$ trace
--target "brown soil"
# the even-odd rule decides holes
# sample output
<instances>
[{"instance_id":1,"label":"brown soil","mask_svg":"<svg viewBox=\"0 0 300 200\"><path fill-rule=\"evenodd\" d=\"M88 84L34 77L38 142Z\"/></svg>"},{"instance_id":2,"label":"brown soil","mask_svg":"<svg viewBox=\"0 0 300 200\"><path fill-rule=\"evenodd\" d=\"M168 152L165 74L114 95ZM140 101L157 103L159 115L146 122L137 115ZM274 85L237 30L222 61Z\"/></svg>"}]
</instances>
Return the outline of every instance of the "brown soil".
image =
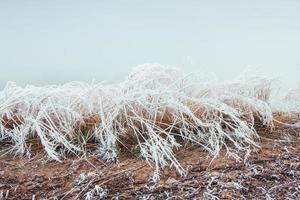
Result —
<instances>
[{"instance_id":1,"label":"brown soil","mask_svg":"<svg viewBox=\"0 0 300 200\"><path fill-rule=\"evenodd\" d=\"M95 156L80 158L69 158L61 162L46 162L41 154L30 159L7 156L0 157L0 199L84 199L90 194L91 199L209 199L263 199L300 199L300 146L299 137L293 131L293 142L290 142L280 134L275 132L261 134L262 138L260 142L261 148L255 152L245 161L237 162L233 159L226 156L224 151L218 158L212 160L207 153L196 147L185 147L176 153L179 161L189 172L184 178L177 174L175 170L167 167L161 171L161 180L157 183L152 182L153 169L144 161L135 159L130 155L122 155L118 163L107 164ZM94 187L100 191L96 194Z\"/></svg>"}]
</instances>

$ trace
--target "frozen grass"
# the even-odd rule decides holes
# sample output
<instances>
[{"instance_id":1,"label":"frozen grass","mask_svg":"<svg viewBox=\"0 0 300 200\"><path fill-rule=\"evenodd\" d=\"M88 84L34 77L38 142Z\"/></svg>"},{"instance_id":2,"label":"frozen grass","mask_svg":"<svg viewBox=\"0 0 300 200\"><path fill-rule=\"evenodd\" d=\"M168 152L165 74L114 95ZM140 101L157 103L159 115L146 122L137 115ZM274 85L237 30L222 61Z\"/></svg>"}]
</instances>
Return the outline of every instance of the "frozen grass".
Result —
<instances>
[{"instance_id":1,"label":"frozen grass","mask_svg":"<svg viewBox=\"0 0 300 200\"><path fill-rule=\"evenodd\" d=\"M300 99L300 86L299 88L291 90L289 90L282 100L283 101L276 102L276 104L272 107L274 107L273 110L277 112L283 112L288 113L292 115L300 113L300 103L299 105Z\"/></svg>"},{"instance_id":2,"label":"frozen grass","mask_svg":"<svg viewBox=\"0 0 300 200\"><path fill-rule=\"evenodd\" d=\"M180 174L184 175L185 171L177 160L174 151L186 143L199 146L212 155L217 156L222 148L226 149L228 154L239 160L238 153L243 152L248 155L250 151L258 146L254 140L258 136L255 129L256 124L272 127L272 112L268 103L270 95L270 80L253 76L242 76L233 82L221 82L199 75L187 75L174 68L157 65L142 65L134 69L123 82L113 85L98 83L89 84L80 82L69 83L64 85L40 87L30 86L23 88L9 82L0 95L0 141L10 144L9 152L19 155L30 155L35 141L43 146L48 158L59 161L69 153L79 155L89 152L89 143L96 144L97 148L93 150L104 159L108 161L116 161L121 147L137 150L138 156L144 159L155 168L156 178L159 178L159 168L168 165L174 166Z\"/></svg>"}]
</instances>

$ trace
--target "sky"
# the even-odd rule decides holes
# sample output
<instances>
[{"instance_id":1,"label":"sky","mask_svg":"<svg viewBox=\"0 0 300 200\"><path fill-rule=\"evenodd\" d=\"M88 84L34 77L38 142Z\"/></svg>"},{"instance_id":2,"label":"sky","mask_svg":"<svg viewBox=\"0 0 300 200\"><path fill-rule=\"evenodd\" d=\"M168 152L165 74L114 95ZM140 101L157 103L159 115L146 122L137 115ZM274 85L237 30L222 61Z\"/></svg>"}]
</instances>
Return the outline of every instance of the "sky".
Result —
<instances>
[{"instance_id":1,"label":"sky","mask_svg":"<svg viewBox=\"0 0 300 200\"><path fill-rule=\"evenodd\" d=\"M60 0L43 1L21 0L0 1L0 88L3 88L7 81L14 81L21 85L32 84L38 85L53 84L60 84L71 81L101 81L118 82L123 80L133 67L145 63L159 63L165 65L171 65L182 69L188 73L214 73L222 79L231 79L237 76L247 67L255 68L264 75L277 78L284 84L294 88L300 84L300 1L282 0L229 0L225 1L221 0L204 1L200 0L153 0L149 1L141 0L106 1Z\"/></svg>"}]
</instances>

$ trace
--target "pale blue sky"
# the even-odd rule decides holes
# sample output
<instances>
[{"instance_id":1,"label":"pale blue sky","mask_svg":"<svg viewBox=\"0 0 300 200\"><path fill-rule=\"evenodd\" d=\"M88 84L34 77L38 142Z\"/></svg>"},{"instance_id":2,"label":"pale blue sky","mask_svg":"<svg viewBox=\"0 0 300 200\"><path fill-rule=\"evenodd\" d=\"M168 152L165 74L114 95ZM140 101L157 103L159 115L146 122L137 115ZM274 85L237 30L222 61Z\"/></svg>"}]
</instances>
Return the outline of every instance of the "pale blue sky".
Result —
<instances>
[{"instance_id":1,"label":"pale blue sky","mask_svg":"<svg viewBox=\"0 0 300 200\"><path fill-rule=\"evenodd\" d=\"M0 84L2 88L6 81L12 80L22 85L29 83L39 85L81 80L89 81L93 79L100 80L119 81L136 65L151 62L172 65L184 68L188 72L213 72L222 78L232 78L239 74L245 67L250 66L256 67L263 73L270 76L279 76L283 82L291 86L299 84L300 78L300 1L280 0L218 1L184 0L180 1L170 0L163 1L159 0L98 1L56 0L46 1L38 0L34 1L28 0L0 0Z\"/></svg>"}]
</instances>

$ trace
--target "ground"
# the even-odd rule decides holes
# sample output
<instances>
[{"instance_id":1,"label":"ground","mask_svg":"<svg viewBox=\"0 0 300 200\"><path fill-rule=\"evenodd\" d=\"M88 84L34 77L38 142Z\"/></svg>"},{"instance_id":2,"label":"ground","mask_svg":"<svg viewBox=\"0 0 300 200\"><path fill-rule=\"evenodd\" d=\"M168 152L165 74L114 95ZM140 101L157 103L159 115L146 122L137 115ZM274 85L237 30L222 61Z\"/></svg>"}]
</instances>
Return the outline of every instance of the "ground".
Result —
<instances>
[{"instance_id":1,"label":"ground","mask_svg":"<svg viewBox=\"0 0 300 200\"><path fill-rule=\"evenodd\" d=\"M71 157L61 162L54 162L45 161L41 152L30 159L5 155L0 158L0 199L218 199L300 199L300 142L295 129L288 137L271 132L264 132L258 142L261 148L251 154L247 160L238 162L222 153L213 160L208 154L198 147L187 146L176 152L178 160L188 171L187 175L182 177L172 168L167 167L162 170L160 180L157 184L150 180L154 171L145 161L137 159L130 155L121 155L118 163L105 163L95 156L77 157Z\"/></svg>"}]
</instances>

